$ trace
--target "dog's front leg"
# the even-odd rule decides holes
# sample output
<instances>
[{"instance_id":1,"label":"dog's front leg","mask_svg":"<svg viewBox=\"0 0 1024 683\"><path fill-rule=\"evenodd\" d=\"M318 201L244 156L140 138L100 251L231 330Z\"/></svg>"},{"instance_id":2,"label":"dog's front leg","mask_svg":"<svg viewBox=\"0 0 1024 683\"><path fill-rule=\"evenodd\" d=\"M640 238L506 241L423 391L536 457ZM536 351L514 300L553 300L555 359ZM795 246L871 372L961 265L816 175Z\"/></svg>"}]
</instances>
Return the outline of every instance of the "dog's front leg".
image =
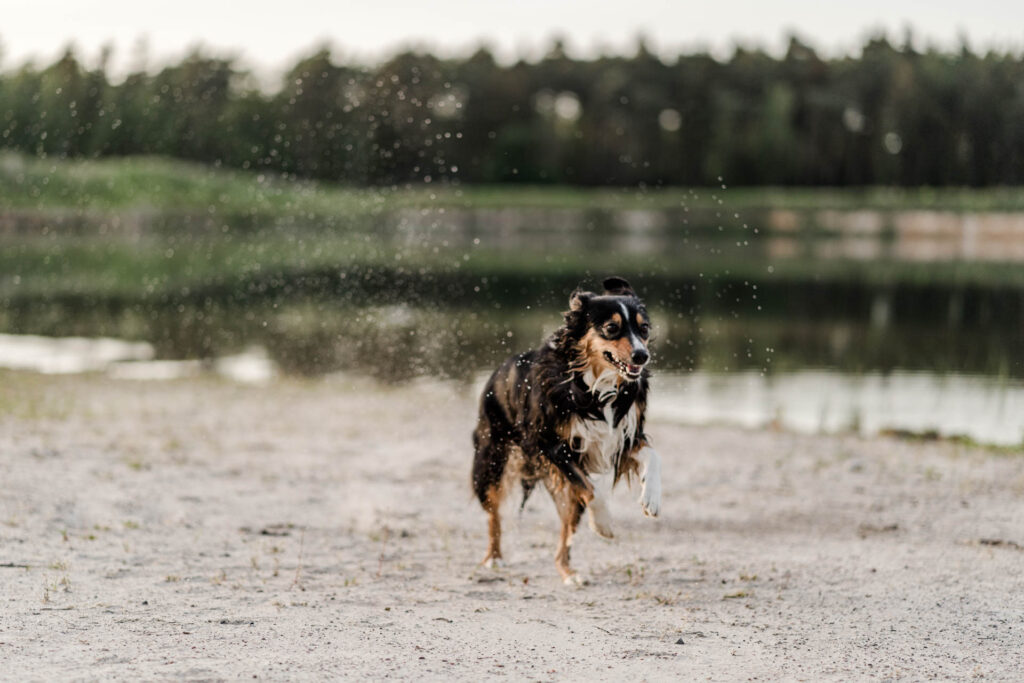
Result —
<instances>
[{"instance_id":1,"label":"dog's front leg","mask_svg":"<svg viewBox=\"0 0 1024 683\"><path fill-rule=\"evenodd\" d=\"M563 442L554 441L541 446L540 451L561 473L572 487L576 488L583 503L588 503L594 498L594 489L593 484L578 464L571 448Z\"/></svg>"},{"instance_id":2,"label":"dog's front leg","mask_svg":"<svg viewBox=\"0 0 1024 683\"><path fill-rule=\"evenodd\" d=\"M570 565L570 550L572 539L583 512L594 499L594 485L581 468L568 445L563 442L551 442L541 451L560 473L548 478L546 483L559 511L562 523L558 549L555 556L556 566L566 584L581 585L585 582Z\"/></svg>"},{"instance_id":3,"label":"dog's front leg","mask_svg":"<svg viewBox=\"0 0 1024 683\"><path fill-rule=\"evenodd\" d=\"M594 497L590 502L587 508L588 514L588 524L593 531L608 540L614 537L611 525L612 519L608 505L611 495L614 473L606 473L592 477L594 488Z\"/></svg>"},{"instance_id":4,"label":"dog's front leg","mask_svg":"<svg viewBox=\"0 0 1024 683\"><path fill-rule=\"evenodd\" d=\"M661 459L657 452L650 446L645 446L635 455L641 464L642 470L641 478L642 486L640 501L644 514L651 517L656 517L660 511L661 493Z\"/></svg>"}]
</instances>

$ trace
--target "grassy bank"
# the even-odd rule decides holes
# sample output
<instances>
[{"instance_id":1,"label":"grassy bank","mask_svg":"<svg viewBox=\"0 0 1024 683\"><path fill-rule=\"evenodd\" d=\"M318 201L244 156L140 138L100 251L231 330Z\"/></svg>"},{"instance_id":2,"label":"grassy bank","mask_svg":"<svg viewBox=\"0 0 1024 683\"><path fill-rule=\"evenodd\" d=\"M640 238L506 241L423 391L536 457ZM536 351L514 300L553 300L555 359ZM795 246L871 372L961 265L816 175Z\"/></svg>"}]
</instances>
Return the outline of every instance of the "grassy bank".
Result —
<instances>
[{"instance_id":1,"label":"grassy bank","mask_svg":"<svg viewBox=\"0 0 1024 683\"><path fill-rule=\"evenodd\" d=\"M826 209L929 209L959 211L1024 211L1024 190L1017 188L871 188L849 189L821 188L579 188L559 186L479 186L423 185L388 188L353 188L301 180L268 173L242 172L163 158L142 157L77 160L36 159L8 153L0 155L0 210L75 210L102 212L133 210L200 211L230 215L286 215L329 216L390 208L431 206L610 209L691 207L737 211L768 208L803 210Z\"/></svg>"}]
</instances>

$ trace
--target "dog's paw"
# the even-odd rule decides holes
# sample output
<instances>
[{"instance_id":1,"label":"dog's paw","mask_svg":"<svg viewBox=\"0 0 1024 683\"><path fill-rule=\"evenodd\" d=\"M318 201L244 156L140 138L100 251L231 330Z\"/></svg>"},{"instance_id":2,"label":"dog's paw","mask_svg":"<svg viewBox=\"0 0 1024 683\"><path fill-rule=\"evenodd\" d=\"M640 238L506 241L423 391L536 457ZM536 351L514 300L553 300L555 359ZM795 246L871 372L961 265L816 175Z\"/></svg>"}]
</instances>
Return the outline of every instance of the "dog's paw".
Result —
<instances>
[{"instance_id":1,"label":"dog's paw","mask_svg":"<svg viewBox=\"0 0 1024 683\"><path fill-rule=\"evenodd\" d=\"M502 558L498 557L488 557L482 564L482 566L488 569L496 570L504 568L505 564Z\"/></svg>"},{"instance_id":2,"label":"dog's paw","mask_svg":"<svg viewBox=\"0 0 1024 683\"><path fill-rule=\"evenodd\" d=\"M601 520L596 519L592 515L589 519L589 526L598 536L609 540L614 539L614 534L610 525Z\"/></svg>"},{"instance_id":3,"label":"dog's paw","mask_svg":"<svg viewBox=\"0 0 1024 683\"><path fill-rule=\"evenodd\" d=\"M589 584L590 583L584 576L577 572L574 572L563 579L564 585L578 588Z\"/></svg>"},{"instance_id":4,"label":"dog's paw","mask_svg":"<svg viewBox=\"0 0 1024 683\"><path fill-rule=\"evenodd\" d=\"M646 516L655 517L659 514L661 501L661 489L660 480L655 479L644 480L640 500L643 512Z\"/></svg>"},{"instance_id":5,"label":"dog's paw","mask_svg":"<svg viewBox=\"0 0 1024 683\"><path fill-rule=\"evenodd\" d=\"M588 526L598 535L606 539L612 539L614 536L611 525L611 517L607 508L604 504L596 505L592 503L588 508Z\"/></svg>"}]
</instances>

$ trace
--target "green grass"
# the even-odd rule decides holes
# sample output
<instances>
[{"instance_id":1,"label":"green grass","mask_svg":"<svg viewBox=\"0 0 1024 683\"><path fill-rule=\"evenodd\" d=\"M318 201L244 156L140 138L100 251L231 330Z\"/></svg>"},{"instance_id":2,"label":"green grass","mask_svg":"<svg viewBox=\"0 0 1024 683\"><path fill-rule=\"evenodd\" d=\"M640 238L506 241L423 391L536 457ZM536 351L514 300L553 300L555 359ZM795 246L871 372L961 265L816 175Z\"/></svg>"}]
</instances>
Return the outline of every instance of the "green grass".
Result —
<instances>
[{"instance_id":1,"label":"green grass","mask_svg":"<svg viewBox=\"0 0 1024 683\"><path fill-rule=\"evenodd\" d=\"M197 211L218 215L324 215L338 213L371 211L385 201L383 192L323 186L316 183L289 179L280 175L251 173L211 167L183 161L151 157L111 158L96 160L57 161L6 154L0 157L0 207L27 210L79 210L94 213L134 210L139 211Z\"/></svg>"},{"instance_id":2,"label":"green grass","mask_svg":"<svg viewBox=\"0 0 1024 683\"><path fill-rule=\"evenodd\" d=\"M923 208L958 211L1024 211L1024 188L917 188L909 189L885 188L846 189L824 188L673 188L663 189L607 188L592 189L557 186L442 186L422 185L398 188L355 188L295 179L268 173L245 172L156 157L107 158L96 160L62 160L40 159L5 153L0 155L0 209L103 212L124 211L189 211L220 215L278 216L283 215L320 217L373 212L386 208L435 206L565 208L569 209L690 208L736 211L770 208L801 210L828 209L870 209L889 210Z\"/></svg>"},{"instance_id":3,"label":"green grass","mask_svg":"<svg viewBox=\"0 0 1024 683\"><path fill-rule=\"evenodd\" d=\"M967 435L958 435L942 436L935 430L919 432L895 429L883 429L878 435L885 437L916 442L943 442L970 449L978 449L997 454L1014 456L1024 454L1024 444L1000 445L981 442Z\"/></svg>"}]
</instances>

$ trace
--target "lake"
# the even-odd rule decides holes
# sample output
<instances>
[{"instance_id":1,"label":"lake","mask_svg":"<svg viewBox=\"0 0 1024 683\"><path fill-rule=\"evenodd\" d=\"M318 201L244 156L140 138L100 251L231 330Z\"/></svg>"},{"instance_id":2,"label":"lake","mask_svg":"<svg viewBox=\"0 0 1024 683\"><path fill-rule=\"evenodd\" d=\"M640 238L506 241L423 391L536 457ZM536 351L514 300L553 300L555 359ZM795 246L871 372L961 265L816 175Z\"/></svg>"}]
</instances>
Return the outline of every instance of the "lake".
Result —
<instances>
[{"instance_id":1,"label":"lake","mask_svg":"<svg viewBox=\"0 0 1024 683\"><path fill-rule=\"evenodd\" d=\"M534 346L554 329L575 285L595 286L606 273L626 276L647 300L654 319L655 417L684 422L871 434L889 431L964 437L987 443L1019 446L1024 438L1024 214L927 210L730 208L727 192L710 205L638 208L432 206L387 208L327 223L313 219L222 221L194 214L8 213L0 218L2 304L0 365L50 371L108 371L125 379L170 378L235 366L238 381L272 381L273 376L357 373L396 383L425 377L472 386L507 353ZM46 338L75 336L110 346L120 340L137 344L123 356L99 353L87 340L58 349Z\"/></svg>"}]
</instances>

